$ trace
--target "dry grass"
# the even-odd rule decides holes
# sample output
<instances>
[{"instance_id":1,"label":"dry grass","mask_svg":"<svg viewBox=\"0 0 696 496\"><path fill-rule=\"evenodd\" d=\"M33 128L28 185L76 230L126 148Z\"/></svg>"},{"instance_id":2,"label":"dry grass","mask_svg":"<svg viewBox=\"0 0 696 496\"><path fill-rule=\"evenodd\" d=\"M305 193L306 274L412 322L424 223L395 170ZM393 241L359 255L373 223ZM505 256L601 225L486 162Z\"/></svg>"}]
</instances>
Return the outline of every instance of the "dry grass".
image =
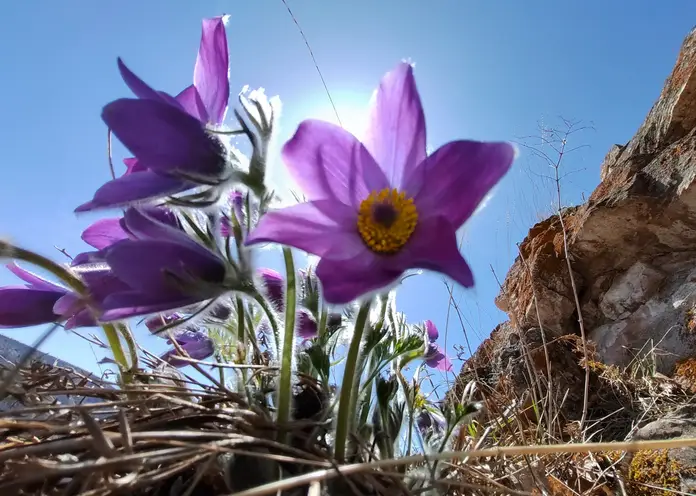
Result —
<instances>
[{"instance_id":1,"label":"dry grass","mask_svg":"<svg viewBox=\"0 0 696 496\"><path fill-rule=\"evenodd\" d=\"M486 411L470 427L463 427L455 441L452 452L394 460L379 460L375 452L338 468L321 436L309 441L308 430L326 428L325 422L297 421L287 427L293 439L290 445L276 443L278 427L266 411L249 405L240 394L188 380L157 384L150 375L127 391L118 391L105 384L56 366L33 364L23 369L10 389L10 395L25 407L0 413L0 495L94 495L121 494L148 495L200 495L235 494L253 496L276 493L305 495L312 482L314 494L416 495L433 488L437 494L467 495L500 494L598 495L621 494L621 487L629 487L627 494L658 494L644 484L673 484L676 465L663 455L664 466L671 469L669 477L656 465L662 458L637 454L629 466L622 461L625 451L656 446L560 444L583 437L571 424L539 424L519 400L486 394ZM592 364L599 368L603 383L622 398L635 423L657 417L692 398L679 385L668 381L668 387L651 378L627 379L630 375L610 367ZM446 469L435 479L424 469L435 457L445 462ZM80 405L68 405L65 398L80 399ZM662 441L661 448L675 446L674 441ZM616 413L623 423L630 417ZM56 404L56 397L63 397L64 404ZM584 434L592 439L595 430ZM648 459L652 465L640 464Z\"/></svg>"}]
</instances>

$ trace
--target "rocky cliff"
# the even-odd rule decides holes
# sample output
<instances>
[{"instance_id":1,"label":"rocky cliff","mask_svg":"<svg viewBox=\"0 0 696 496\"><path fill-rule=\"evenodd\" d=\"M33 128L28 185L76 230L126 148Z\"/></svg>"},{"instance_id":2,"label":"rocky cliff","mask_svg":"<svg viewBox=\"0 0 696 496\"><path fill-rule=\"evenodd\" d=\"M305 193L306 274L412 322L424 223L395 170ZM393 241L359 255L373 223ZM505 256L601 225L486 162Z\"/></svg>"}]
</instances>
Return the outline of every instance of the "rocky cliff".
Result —
<instances>
[{"instance_id":1,"label":"rocky cliff","mask_svg":"<svg viewBox=\"0 0 696 496\"><path fill-rule=\"evenodd\" d=\"M652 373L671 375L677 365L696 355L696 28L685 39L678 60L659 97L634 137L626 144L612 146L601 166L601 182L583 206L564 209L562 215L567 235L567 251L559 215L554 215L532 227L520 247L520 253L507 275L495 304L509 316L509 321L497 327L462 369L461 379L478 381L487 392L521 397L529 394L534 376L552 377L566 420L578 419L582 409L585 368L579 339L581 319L588 339L592 365L590 397L610 408L597 383L601 367L615 366L619 369L649 359ZM566 257L570 258L580 309L576 304Z\"/></svg>"}]
</instances>

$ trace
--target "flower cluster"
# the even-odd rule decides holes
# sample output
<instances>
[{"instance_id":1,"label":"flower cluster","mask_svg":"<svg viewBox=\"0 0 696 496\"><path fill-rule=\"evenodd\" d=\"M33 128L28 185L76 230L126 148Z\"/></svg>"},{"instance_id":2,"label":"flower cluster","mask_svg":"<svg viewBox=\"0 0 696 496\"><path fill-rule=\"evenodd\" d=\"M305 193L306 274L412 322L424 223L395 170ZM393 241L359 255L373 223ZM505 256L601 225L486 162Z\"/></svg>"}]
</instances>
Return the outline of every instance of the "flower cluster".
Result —
<instances>
[{"instance_id":1,"label":"flower cluster","mask_svg":"<svg viewBox=\"0 0 696 496\"><path fill-rule=\"evenodd\" d=\"M118 333L131 343L129 318L142 317L148 330L172 345L159 361L178 368L208 358L266 365L274 360L281 370L278 386L259 373L251 380L242 372L238 383L262 391L278 389L277 409L279 421L286 421L293 368L328 385L334 352L351 337L336 430L336 458L342 458L347 429L356 418L346 416L346 405L360 405L360 418L364 423L372 410L377 424L396 426L391 416L398 407L397 390L406 395L409 389L400 382L408 364L418 358L421 364L447 373L453 365L438 343L439 331L430 319L422 327L408 326L387 311L390 291L412 268L441 272L466 288L474 285L473 273L458 249L456 233L512 165L516 152L510 143L456 140L427 154L425 117L411 64L401 62L381 79L371 105L369 126L363 143L338 125L311 119L303 121L282 148L282 160L308 201L272 210L273 197L264 186L268 146L274 126L274 114L260 92L240 98L233 130L226 121L230 95L228 47L224 16L204 20L192 84L173 94L151 87L119 59L117 69L133 95L105 104L101 114L104 123L132 155L123 160L127 170L101 186L76 212L122 210L120 215L96 220L81 235L90 248L74 257L67 268L30 255L14 257L46 267L63 280L59 285L12 262L7 268L25 284L0 288L0 327L15 328L55 322L67 328L102 326L121 371L136 367L138 351L132 346L129 364L120 348ZM254 266L253 248L262 244L282 245L287 273ZM423 406L416 420L419 427L444 430L444 417ZM295 271L291 248L317 257L316 266ZM228 142L231 135L248 139L253 151L248 161ZM369 393L375 387L379 405L372 405ZM371 309L382 308L377 319L368 318ZM350 395L360 385L360 402Z\"/></svg>"}]
</instances>

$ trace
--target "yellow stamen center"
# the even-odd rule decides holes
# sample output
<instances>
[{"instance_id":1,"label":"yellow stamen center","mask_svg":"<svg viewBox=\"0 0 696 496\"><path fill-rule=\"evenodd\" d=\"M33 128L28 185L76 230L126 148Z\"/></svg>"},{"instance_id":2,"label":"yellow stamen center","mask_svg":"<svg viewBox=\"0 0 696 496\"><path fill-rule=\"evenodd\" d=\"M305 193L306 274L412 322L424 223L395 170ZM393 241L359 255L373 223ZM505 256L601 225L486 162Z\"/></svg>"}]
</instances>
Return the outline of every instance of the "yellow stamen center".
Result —
<instances>
[{"instance_id":1,"label":"yellow stamen center","mask_svg":"<svg viewBox=\"0 0 696 496\"><path fill-rule=\"evenodd\" d=\"M393 189L386 188L378 192L373 192L360 204L357 223L358 230L366 245L374 252L385 254L392 254L398 252L407 242L416 228L418 218L418 214L414 201L403 192Z\"/></svg>"}]
</instances>

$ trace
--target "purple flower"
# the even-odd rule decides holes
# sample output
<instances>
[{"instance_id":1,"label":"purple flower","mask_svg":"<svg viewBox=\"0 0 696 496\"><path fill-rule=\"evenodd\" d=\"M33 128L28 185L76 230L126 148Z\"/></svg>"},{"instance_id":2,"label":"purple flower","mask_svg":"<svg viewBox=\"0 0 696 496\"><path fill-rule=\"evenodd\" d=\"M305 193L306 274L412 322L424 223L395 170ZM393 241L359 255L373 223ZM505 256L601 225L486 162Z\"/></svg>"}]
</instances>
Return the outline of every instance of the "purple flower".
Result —
<instances>
[{"instance_id":1,"label":"purple flower","mask_svg":"<svg viewBox=\"0 0 696 496\"><path fill-rule=\"evenodd\" d=\"M224 119L229 97L228 64L228 49L223 16L203 20L202 36L194 72L193 84L185 89L175 98L163 92L154 90L137 76L119 59L118 64L122 77L137 99L122 98L106 105L102 112L102 118L115 135L135 156L127 164L126 174L105 184L96 191L92 200L78 207L78 212L125 205L136 202L169 196L202 185L217 185L226 180L230 173L225 148L220 140L205 129L208 124L220 124Z\"/></svg>"},{"instance_id":2,"label":"purple flower","mask_svg":"<svg viewBox=\"0 0 696 496\"><path fill-rule=\"evenodd\" d=\"M167 314L157 314L153 316L148 318L144 321L145 325L152 334L156 333L160 329L165 326L174 322L181 319L183 315L176 313L171 313Z\"/></svg>"},{"instance_id":3,"label":"purple flower","mask_svg":"<svg viewBox=\"0 0 696 496\"><path fill-rule=\"evenodd\" d=\"M197 360L203 360L213 355L215 351L214 343L203 331L197 331L187 330L175 336L175 340L190 357ZM176 358L179 355L175 347L160 357L174 367L180 368L190 364L189 362Z\"/></svg>"},{"instance_id":4,"label":"purple flower","mask_svg":"<svg viewBox=\"0 0 696 496\"><path fill-rule=\"evenodd\" d=\"M178 229L181 229L181 225L175 213L167 207L162 205L146 205L142 206L138 209L131 208L127 210L123 218L107 218L98 220L85 229L82 234L82 240L97 250L101 250L123 239L137 239L137 235L130 230L128 226L128 219L137 214L132 213L140 211L150 218Z\"/></svg>"},{"instance_id":5,"label":"purple flower","mask_svg":"<svg viewBox=\"0 0 696 496\"><path fill-rule=\"evenodd\" d=\"M59 300L71 292L67 289L55 284L12 263L7 265L8 269L27 284L20 286L8 286L0 288L0 328L24 327L53 322L61 319L61 314L56 312L54 308Z\"/></svg>"},{"instance_id":6,"label":"purple flower","mask_svg":"<svg viewBox=\"0 0 696 496\"><path fill-rule=\"evenodd\" d=\"M210 317L223 322L228 320L231 314L232 310L228 302L222 302L224 303L219 303L214 306L210 313Z\"/></svg>"},{"instance_id":7,"label":"purple flower","mask_svg":"<svg viewBox=\"0 0 696 496\"><path fill-rule=\"evenodd\" d=\"M312 339L318 335L318 327L316 321L309 311L305 309L299 309L296 315L297 322L296 323L296 334L300 337L306 339Z\"/></svg>"},{"instance_id":8,"label":"purple flower","mask_svg":"<svg viewBox=\"0 0 696 496\"><path fill-rule=\"evenodd\" d=\"M135 239L124 239L104 249L104 258L115 276L130 288L110 294L103 302L104 313L100 318L105 321L119 320L125 318L176 309L214 298L227 291L227 263L218 255L189 237L185 232L158 221L133 207L127 211L124 217L126 227Z\"/></svg>"},{"instance_id":9,"label":"purple flower","mask_svg":"<svg viewBox=\"0 0 696 496\"><path fill-rule=\"evenodd\" d=\"M276 311L281 312L284 310L284 301L285 281L282 275L274 270L265 268L259 270L264 291Z\"/></svg>"},{"instance_id":10,"label":"purple flower","mask_svg":"<svg viewBox=\"0 0 696 496\"><path fill-rule=\"evenodd\" d=\"M424 435L431 429L435 433L439 433L444 431L446 424L444 417L429 410L430 409L422 408L416 419L416 424L420 432Z\"/></svg>"},{"instance_id":11,"label":"purple flower","mask_svg":"<svg viewBox=\"0 0 696 496\"><path fill-rule=\"evenodd\" d=\"M96 322L91 311L87 307L88 303L83 297L64 287L51 282L13 263L7 266L10 271L25 282L25 286L10 286L0 288L0 327L23 327L54 322L63 321L66 329L95 326ZM83 272L77 271L88 290L90 302L94 311L98 310L104 298L112 292L126 287L107 270L98 268Z\"/></svg>"},{"instance_id":12,"label":"purple flower","mask_svg":"<svg viewBox=\"0 0 696 496\"><path fill-rule=\"evenodd\" d=\"M452 364L450 360L446 355L442 349L436 342L439 336L439 331L433 322L429 320L425 320L425 328L428 339L427 348L424 357L425 364L429 367L444 371L450 371L452 368Z\"/></svg>"},{"instance_id":13,"label":"purple flower","mask_svg":"<svg viewBox=\"0 0 696 496\"><path fill-rule=\"evenodd\" d=\"M242 227L243 227L245 218L243 207L244 197L240 191L235 190L230 193L229 198L232 210L232 212ZM233 235L233 224L231 218L225 215L221 219L220 231L222 236L228 237Z\"/></svg>"},{"instance_id":14,"label":"purple flower","mask_svg":"<svg viewBox=\"0 0 696 496\"><path fill-rule=\"evenodd\" d=\"M327 326L330 327L336 327L341 325L342 321L342 314L340 313L329 313L327 317Z\"/></svg>"},{"instance_id":15,"label":"purple flower","mask_svg":"<svg viewBox=\"0 0 696 496\"><path fill-rule=\"evenodd\" d=\"M316 120L306 120L300 124L295 134L283 147L282 156L293 177L303 190L308 202L267 213L247 239L247 244L272 242L294 247L320 257L316 272L322 283L325 301L335 304L345 304L364 294L393 284L408 269L427 269L445 274L466 287L474 285L473 275L457 246L456 231L473 213L483 198L511 167L516 151L511 144L502 142L455 141L445 144L430 156L426 156L426 131L423 111L410 64L403 63L384 76L376 93L367 138L363 144L339 126Z\"/></svg>"}]
</instances>

